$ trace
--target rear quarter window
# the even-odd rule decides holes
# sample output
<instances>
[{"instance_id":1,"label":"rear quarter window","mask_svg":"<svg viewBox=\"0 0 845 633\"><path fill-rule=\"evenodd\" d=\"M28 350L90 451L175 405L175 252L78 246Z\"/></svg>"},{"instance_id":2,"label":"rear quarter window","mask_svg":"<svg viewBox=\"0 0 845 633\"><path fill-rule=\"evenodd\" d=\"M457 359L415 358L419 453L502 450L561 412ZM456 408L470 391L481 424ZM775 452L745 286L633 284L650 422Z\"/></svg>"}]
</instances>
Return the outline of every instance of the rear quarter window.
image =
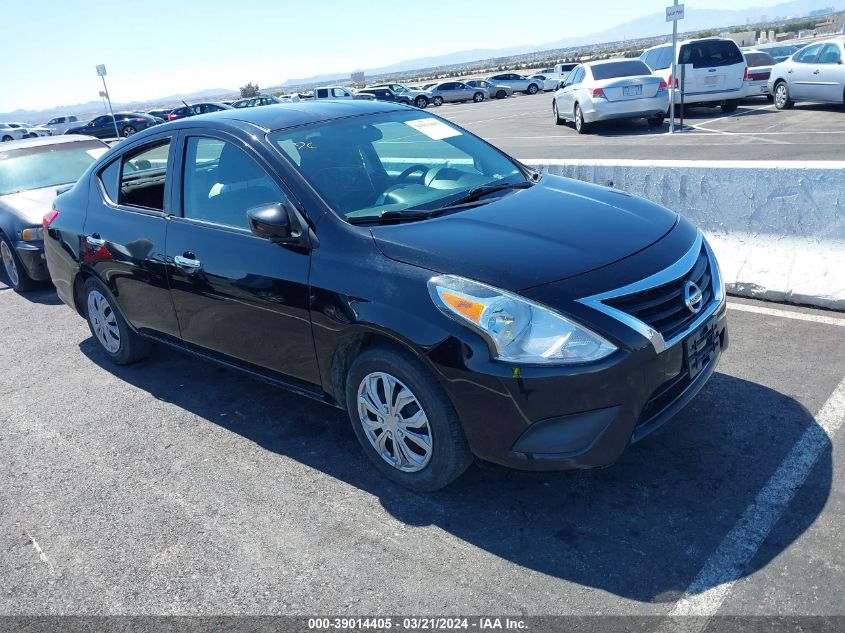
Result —
<instances>
[{"instance_id":1,"label":"rear quarter window","mask_svg":"<svg viewBox=\"0 0 845 633\"><path fill-rule=\"evenodd\" d=\"M704 40L686 44L681 47L679 57L680 64L692 64L693 68L707 68L745 63L744 57L736 44L728 40Z\"/></svg>"}]
</instances>

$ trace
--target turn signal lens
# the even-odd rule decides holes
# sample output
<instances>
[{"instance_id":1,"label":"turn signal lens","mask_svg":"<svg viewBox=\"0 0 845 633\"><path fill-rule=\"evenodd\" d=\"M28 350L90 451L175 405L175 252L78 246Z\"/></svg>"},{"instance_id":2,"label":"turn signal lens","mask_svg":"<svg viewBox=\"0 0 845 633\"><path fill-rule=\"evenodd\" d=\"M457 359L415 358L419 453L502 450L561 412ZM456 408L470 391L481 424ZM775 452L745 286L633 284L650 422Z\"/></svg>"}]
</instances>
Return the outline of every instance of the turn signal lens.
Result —
<instances>
[{"instance_id":1,"label":"turn signal lens","mask_svg":"<svg viewBox=\"0 0 845 633\"><path fill-rule=\"evenodd\" d=\"M29 228L21 230L22 241L38 241L43 239L43 228Z\"/></svg>"},{"instance_id":2,"label":"turn signal lens","mask_svg":"<svg viewBox=\"0 0 845 633\"><path fill-rule=\"evenodd\" d=\"M441 296L443 300L449 307L462 316L476 324L480 324L481 315L486 307L482 303L444 291Z\"/></svg>"}]
</instances>

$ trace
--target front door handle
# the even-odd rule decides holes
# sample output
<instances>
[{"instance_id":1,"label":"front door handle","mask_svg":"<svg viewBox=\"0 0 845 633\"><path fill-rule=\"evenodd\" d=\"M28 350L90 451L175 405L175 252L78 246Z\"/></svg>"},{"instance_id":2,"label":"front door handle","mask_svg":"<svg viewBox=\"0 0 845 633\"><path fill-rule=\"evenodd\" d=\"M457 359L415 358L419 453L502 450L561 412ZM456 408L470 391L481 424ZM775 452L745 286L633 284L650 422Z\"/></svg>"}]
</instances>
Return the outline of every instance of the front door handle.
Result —
<instances>
[{"instance_id":1,"label":"front door handle","mask_svg":"<svg viewBox=\"0 0 845 633\"><path fill-rule=\"evenodd\" d=\"M818 69L813 72L814 75L818 75L820 72L820 70Z\"/></svg>"},{"instance_id":2,"label":"front door handle","mask_svg":"<svg viewBox=\"0 0 845 633\"><path fill-rule=\"evenodd\" d=\"M176 265L189 271L201 269L201 262L193 257L192 253L186 253L182 256L178 255L173 258Z\"/></svg>"},{"instance_id":3,"label":"front door handle","mask_svg":"<svg viewBox=\"0 0 845 633\"><path fill-rule=\"evenodd\" d=\"M97 249L101 249L105 244L105 240L99 238L99 234L94 234L86 237L87 244Z\"/></svg>"}]
</instances>

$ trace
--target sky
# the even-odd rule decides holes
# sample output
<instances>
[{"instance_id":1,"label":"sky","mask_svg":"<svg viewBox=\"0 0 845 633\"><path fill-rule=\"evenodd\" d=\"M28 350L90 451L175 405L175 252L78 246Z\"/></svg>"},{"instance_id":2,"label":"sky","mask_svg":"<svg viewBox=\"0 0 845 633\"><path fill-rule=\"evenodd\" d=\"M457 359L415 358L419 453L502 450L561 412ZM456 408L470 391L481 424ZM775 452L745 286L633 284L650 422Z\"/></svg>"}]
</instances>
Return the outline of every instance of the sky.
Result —
<instances>
[{"instance_id":1,"label":"sky","mask_svg":"<svg viewBox=\"0 0 845 633\"><path fill-rule=\"evenodd\" d=\"M661 12L670 0L604 0L600 3L548 0L520 3L510 0L427 0L420 2L369 0L131 0L4 0L4 26L0 44L0 113L19 109L39 109L98 100L102 87L94 65L106 64L109 93L115 103L142 100L212 88L236 88L250 81L269 87L290 79L383 66L404 60L477 48L495 48L546 43L572 36L597 32L647 14ZM765 0L702 0L702 6L715 9L771 4Z\"/></svg>"}]
</instances>

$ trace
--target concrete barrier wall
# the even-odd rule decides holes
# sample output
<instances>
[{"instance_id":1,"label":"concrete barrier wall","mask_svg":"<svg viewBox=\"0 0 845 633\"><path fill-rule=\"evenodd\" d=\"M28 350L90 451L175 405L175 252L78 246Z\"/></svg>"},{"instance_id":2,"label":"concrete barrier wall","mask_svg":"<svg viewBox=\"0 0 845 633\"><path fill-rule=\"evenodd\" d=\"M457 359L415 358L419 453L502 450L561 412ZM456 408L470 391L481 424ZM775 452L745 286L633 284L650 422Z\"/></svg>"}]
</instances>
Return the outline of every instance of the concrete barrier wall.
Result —
<instances>
[{"instance_id":1,"label":"concrete barrier wall","mask_svg":"<svg viewBox=\"0 0 845 633\"><path fill-rule=\"evenodd\" d=\"M648 199L681 213L704 231L714 248L730 292L740 295L845 310L845 162L822 162L812 163L727 161L719 162L688 161L524 160L528 164L545 172L620 189Z\"/></svg>"}]
</instances>

